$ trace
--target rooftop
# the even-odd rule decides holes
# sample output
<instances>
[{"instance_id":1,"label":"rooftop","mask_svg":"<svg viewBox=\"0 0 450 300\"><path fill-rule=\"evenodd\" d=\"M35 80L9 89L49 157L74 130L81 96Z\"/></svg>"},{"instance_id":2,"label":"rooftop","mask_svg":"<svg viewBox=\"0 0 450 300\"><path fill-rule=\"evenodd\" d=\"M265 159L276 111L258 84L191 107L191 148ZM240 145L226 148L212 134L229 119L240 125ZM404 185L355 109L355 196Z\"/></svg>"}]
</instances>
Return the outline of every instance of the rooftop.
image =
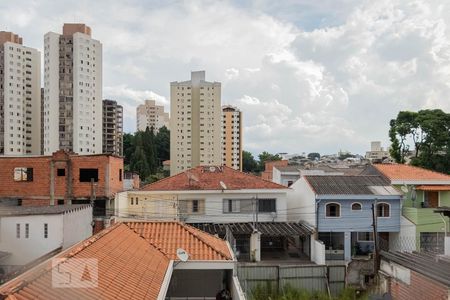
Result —
<instances>
[{"instance_id":1,"label":"rooftop","mask_svg":"<svg viewBox=\"0 0 450 300\"><path fill-rule=\"evenodd\" d=\"M350 176L342 175L325 175L323 176L304 176L307 181L316 194L323 195L383 195L387 196L390 195L399 196L401 195L395 188L391 186L389 182L381 176L371 175Z\"/></svg>"},{"instance_id":2,"label":"rooftop","mask_svg":"<svg viewBox=\"0 0 450 300\"><path fill-rule=\"evenodd\" d=\"M230 190L253 189L287 189L287 187L268 181L256 176L235 170L225 166L199 166L173 176L162 179L154 183L144 186L139 190L146 191L170 191L193 190L221 190L225 189Z\"/></svg>"},{"instance_id":3,"label":"rooftop","mask_svg":"<svg viewBox=\"0 0 450 300\"><path fill-rule=\"evenodd\" d=\"M409 165L401 164L376 164L372 166L375 168L385 176L391 180L414 180L418 181L422 180L427 181L441 181L450 183L450 176L445 174L429 170L422 168Z\"/></svg>"},{"instance_id":4,"label":"rooftop","mask_svg":"<svg viewBox=\"0 0 450 300\"><path fill-rule=\"evenodd\" d=\"M383 259L396 263L402 266L415 271L423 275L433 279L449 287L450 287L450 258L432 254L412 252L414 253L398 252L386 252L382 251L381 255Z\"/></svg>"},{"instance_id":5,"label":"rooftop","mask_svg":"<svg viewBox=\"0 0 450 300\"><path fill-rule=\"evenodd\" d=\"M84 204L76 204L72 205L65 205L43 206L4 206L0 207L0 216L13 216L34 215L41 215L62 214L72 212L78 210L84 209L90 207L90 205Z\"/></svg>"}]
</instances>

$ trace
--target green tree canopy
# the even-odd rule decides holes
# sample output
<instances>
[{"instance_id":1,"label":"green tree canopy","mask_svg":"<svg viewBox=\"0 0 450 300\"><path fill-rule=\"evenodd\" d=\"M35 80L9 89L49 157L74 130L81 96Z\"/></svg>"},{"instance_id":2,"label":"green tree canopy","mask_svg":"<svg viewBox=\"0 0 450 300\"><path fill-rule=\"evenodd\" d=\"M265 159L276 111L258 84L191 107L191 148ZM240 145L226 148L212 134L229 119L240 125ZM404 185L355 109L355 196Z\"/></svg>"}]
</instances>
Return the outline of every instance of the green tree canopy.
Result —
<instances>
[{"instance_id":1,"label":"green tree canopy","mask_svg":"<svg viewBox=\"0 0 450 300\"><path fill-rule=\"evenodd\" d=\"M244 172L250 172L254 173L258 172L258 163L250 152L244 150L242 153L243 157L242 158L243 164L243 168L242 168Z\"/></svg>"},{"instance_id":2,"label":"green tree canopy","mask_svg":"<svg viewBox=\"0 0 450 300\"><path fill-rule=\"evenodd\" d=\"M278 154L270 154L269 152L265 151L264 151L258 156L259 158L259 171L263 171L265 168L265 162L268 161L278 161L282 159Z\"/></svg>"}]
</instances>

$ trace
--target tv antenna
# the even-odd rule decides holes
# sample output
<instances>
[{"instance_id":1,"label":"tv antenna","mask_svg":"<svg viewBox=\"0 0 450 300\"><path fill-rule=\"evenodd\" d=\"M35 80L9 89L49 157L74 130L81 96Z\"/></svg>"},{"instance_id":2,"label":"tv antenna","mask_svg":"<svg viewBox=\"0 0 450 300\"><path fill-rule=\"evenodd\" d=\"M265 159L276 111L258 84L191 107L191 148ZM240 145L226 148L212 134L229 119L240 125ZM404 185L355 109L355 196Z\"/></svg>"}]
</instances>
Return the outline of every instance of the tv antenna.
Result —
<instances>
[{"instance_id":1,"label":"tv antenna","mask_svg":"<svg viewBox=\"0 0 450 300\"><path fill-rule=\"evenodd\" d=\"M181 262L185 262L188 261L189 257L189 254L186 252L187 251L181 248L179 248L176 250L176 254L178 258Z\"/></svg>"},{"instance_id":2,"label":"tv antenna","mask_svg":"<svg viewBox=\"0 0 450 300\"><path fill-rule=\"evenodd\" d=\"M219 182L222 188L222 190L227 190L227 188L226 184L222 181Z\"/></svg>"}]
</instances>

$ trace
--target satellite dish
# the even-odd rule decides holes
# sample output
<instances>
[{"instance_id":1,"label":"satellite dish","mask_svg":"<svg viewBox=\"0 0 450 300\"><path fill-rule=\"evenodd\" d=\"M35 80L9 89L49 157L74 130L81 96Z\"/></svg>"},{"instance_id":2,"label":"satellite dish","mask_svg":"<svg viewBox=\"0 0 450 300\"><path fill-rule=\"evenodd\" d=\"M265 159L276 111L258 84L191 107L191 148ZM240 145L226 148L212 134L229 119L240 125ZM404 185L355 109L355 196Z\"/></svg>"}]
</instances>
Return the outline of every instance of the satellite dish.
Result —
<instances>
[{"instance_id":1,"label":"satellite dish","mask_svg":"<svg viewBox=\"0 0 450 300\"><path fill-rule=\"evenodd\" d=\"M186 262L188 260L189 256L187 252L183 249L181 248L179 248L176 250L176 254L179 260L183 262Z\"/></svg>"},{"instance_id":2,"label":"satellite dish","mask_svg":"<svg viewBox=\"0 0 450 300\"><path fill-rule=\"evenodd\" d=\"M223 190L226 190L227 188L226 184L222 181L219 182Z\"/></svg>"},{"instance_id":3,"label":"satellite dish","mask_svg":"<svg viewBox=\"0 0 450 300\"><path fill-rule=\"evenodd\" d=\"M209 169L210 172L215 172L216 170L217 169L213 166L212 165Z\"/></svg>"}]
</instances>

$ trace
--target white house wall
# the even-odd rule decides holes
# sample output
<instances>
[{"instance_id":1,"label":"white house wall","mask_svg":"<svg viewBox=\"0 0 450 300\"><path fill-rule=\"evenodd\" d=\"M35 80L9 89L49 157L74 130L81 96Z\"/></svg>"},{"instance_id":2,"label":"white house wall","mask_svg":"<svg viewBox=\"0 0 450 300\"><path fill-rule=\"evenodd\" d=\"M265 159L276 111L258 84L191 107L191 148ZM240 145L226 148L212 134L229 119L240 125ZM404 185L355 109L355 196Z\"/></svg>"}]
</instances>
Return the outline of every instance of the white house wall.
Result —
<instances>
[{"instance_id":1,"label":"white house wall","mask_svg":"<svg viewBox=\"0 0 450 300\"><path fill-rule=\"evenodd\" d=\"M288 191L287 197L288 215L287 217L289 221L295 222L302 221L306 222L312 226L316 227L315 208L316 210L315 201L315 194L305 179L302 177L289 187L292 189Z\"/></svg>"},{"instance_id":2,"label":"white house wall","mask_svg":"<svg viewBox=\"0 0 450 300\"><path fill-rule=\"evenodd\" d=\"M63 216L63 250L73 245L78 242L87 238L91 236L93 231L92 224L92 217L93 215L91 206L86 208L77 210L66 213Z\"/></svg>"}]
</instances>

